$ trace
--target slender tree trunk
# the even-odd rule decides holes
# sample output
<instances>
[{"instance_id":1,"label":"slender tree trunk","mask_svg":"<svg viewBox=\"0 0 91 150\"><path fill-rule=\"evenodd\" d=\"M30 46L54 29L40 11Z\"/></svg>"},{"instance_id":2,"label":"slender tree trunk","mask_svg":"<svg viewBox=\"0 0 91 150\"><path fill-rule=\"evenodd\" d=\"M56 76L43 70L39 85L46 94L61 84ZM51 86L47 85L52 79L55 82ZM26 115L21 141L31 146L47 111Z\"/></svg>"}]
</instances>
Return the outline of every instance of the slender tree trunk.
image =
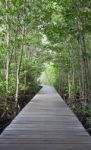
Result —
<instances>
[{"instance_id":1,"label":"slender tree trunk","mask_svg":"<svg viewBox=\"0 0 91 150\"><path fill-rule=\"evenodd\" d=\"M6 45L7 51L6 64L6 94L8 97L9 87L9 74L10 64L9 66L10 62L9 51L10 41L9 28L8 23L7 25L8 21L8 17L7 13L8 7L8 2L9 1L5 0L5 4L6 14L6 33L7 31L6 38Z\"/></svg>"},{"instance_id":2,"label":"slender tree trunk","mask_svg":"<svg viewBox=\"0 0 91 150\"><path fill-rule=\"evenodd\" d=\"M68 73L68 86L69 98L71 97L71 85L72 87L71 82L71 69Z\"/></svg>"},{"instance_id":3,"label":"slender tree trunk","mask_svg":"<svg viewBox=\"0 0 91 150\"><path fill-rule=\"evenodd\" d=\"M80 77L81 90L81 94L84 100L85 104L89 101L89 91L88 76L88 62L86 56L86 49L84 36L82 32L82 23L80 19L78 17L77 22L77 29L78 33L77 38L79 46L80 61L80 68L81 72L80 70L81 77L80 75L81 79Z\"/></svg>"},{"instance_id":4,"label":"slender tree trunk","mask_svg":"<svg viewBox=\"0 0 91 150\"><path fill-rule=\"evenodd\" d=\"M61 96L64 97L64 60L65 59L61 58L59 68L59 93L61 93Z\"/></svg>"},{"instance_id":5,"label":"slender tree trunk","mask_svg":"<svg viewBox=\"0 0 91 150\"><path fill-rule=\"evenodd\" d=\"M73 67L73 63L74 65L72 58L73 60L73 57L71 47L66 48L68 49L69 59L69 65L68 78L68 87L69 91L68 89L69 93L69 97L71 97L71 89L74 88L75 84L74 86L74 78ZM69 46L69 45L68 44L68 46Z\"/></svg>"},{"instance_id":6,"label":"slender tree trunk","mask_svg":"<svg viewBox=\"0 0 91 150\"><path fill-rule=\"evenodd\" d=\"M69 97L73 96L74 98L74 95L72 95L71 91L73 91L71 90L76 88L75 81L75 74L74 63L74 59L73 48L71 44L68 43L70 43L70 39L69 41L67 40L66 39L67 48L66 49L68 50L68 54L69 58L68 56L69 60L69 65L68 78L68 85Z\"/></svg>"},{"instance_id":7,"label":"slender tree trunk","mask_svg":"<svg viewBox=\"0 0 91 150\"><path fill-rule=\"evenodd\" d=\"M19 109L19 104L18 104L18 95L19 95L19 84L20 84L20 81L19 81L20 69L21 69L22 57L23 56L24 43L23 42L24 41L24 36L25 36L25 24L24 23L22 28L22 39L21 39L20 56L18 56L18 61L17 61L17 65L16 65L16 91L15 91L15 101L16 101L17 113L18 113L18 109ZM19 20L22 19L18 17ZM23 12L23 15L24 15L24 12ZM24 16L23 17L24 17ZM19 32L19 31L18 31ZM19 34L19 33L18 33ZM19 49L18 50L19 50Z\"/></svg>"}]
</instances>

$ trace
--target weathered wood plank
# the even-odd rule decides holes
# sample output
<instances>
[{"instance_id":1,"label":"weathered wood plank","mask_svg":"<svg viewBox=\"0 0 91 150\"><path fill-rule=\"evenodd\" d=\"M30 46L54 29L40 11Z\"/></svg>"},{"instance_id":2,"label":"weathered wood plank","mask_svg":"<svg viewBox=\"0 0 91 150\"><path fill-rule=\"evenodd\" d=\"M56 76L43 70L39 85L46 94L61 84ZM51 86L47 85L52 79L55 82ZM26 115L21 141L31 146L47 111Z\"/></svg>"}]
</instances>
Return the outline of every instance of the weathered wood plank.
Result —
<instances>
[{"instance_id":1,"label":"weathered wood plank","mask_svg":"<svg viewBox=\"0 0 91 150\"><path fill-rule=\"evenodd\" d=\"M1 144L0 147L1 150L91 150L91 144Z\"/></svg>"}]
</instances>

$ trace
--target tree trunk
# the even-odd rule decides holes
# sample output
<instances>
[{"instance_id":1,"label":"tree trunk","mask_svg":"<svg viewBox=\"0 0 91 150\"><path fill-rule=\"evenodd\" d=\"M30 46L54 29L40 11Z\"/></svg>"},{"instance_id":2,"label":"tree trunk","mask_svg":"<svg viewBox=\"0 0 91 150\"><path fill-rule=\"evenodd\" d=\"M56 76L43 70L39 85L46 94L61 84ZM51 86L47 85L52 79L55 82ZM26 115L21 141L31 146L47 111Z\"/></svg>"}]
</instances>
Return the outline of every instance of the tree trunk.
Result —
<instances>
[{"instance_id":1,"label":"tree trunk","mask_svg":"<svg viewBox=\"0 0 91 150\"><path fill-rule=\"evenodd\" d=\"M80 73L81 75L80 76L81 92L82 98L84 99L85 105L89 100L89 86L88 82L89 84L88 79L88 71L89 73L88 68L88 63L86 55L86 49L84 36L82 32L82 23L80 19L78 17L77 22L77 29L78 33L77 36L77 40L79 45L79 49L80 61L80 71L81 69Z\"/></svg>"},{"instance_id":2,"label":"tree trunk","mask_svg":"<svg viewBox=\"0 0 91 150\"><path fill-rule=\"evenodd\" d=\"M25 36L25 24L24 23L22 28L22 39L21 39L20 56L18 56L18 61L16 61L18 63L16 64L16 91L15 91L15 102L16 102L16 107L17 107L17 114L19 109L18 96L19 95L19 84L20 84L20 81L19 81L20 69L21 69L22 57L23 55L24 44L23 41L24 41L24 36ZM21 18L19 18L19 15L18 18L20 20ZM19 50L19 47L18 47L18 50ZM19 32L19 29L18 32ZM24 13L24 12L23 12ZM24 14L23 15L24 15ZM24 16L23 16L24 17ZM19 33L18 33L19 34Z\"/></svg>"},{"instance_id":3,"label":"tree trunk","mask_svg":"<svg viewBox=\"0 0 91 150\"><path fill-rule=\"evenodd\" d=\"M9 76L10 64L9 66L10 62L9 52L10 40L9 30L8 21L8 17L7 13L8 7L8 2L9 1L5 0L5 4L6 14L6 33L7 31L6 38L6 45L7 51L6 64L6 98L8 96L9 88Z\"/></svg>"}]
</instances>

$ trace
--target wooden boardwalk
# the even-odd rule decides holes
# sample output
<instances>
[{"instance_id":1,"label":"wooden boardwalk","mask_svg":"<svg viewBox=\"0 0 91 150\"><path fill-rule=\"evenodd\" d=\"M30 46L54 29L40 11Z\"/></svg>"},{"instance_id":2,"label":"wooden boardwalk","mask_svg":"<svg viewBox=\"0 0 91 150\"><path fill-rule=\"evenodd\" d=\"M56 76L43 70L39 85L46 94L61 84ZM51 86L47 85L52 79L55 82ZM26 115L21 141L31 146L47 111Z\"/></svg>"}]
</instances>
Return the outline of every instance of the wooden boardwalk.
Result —
<instances>
[{"instance_id":1,"label":"wooden boardwalk","mask_svg":"<svg viewBox=\"0 0 91 150\"><path fill-rule=\"evenodd\" d=\"M62 99L55 90L54 88L46 86L44 86L40 91L32 100L19 114L12 122L4 131L0 137L0 150L91 150L91 138L73 113L68 107Z\"/></svg>"}]
</instances>

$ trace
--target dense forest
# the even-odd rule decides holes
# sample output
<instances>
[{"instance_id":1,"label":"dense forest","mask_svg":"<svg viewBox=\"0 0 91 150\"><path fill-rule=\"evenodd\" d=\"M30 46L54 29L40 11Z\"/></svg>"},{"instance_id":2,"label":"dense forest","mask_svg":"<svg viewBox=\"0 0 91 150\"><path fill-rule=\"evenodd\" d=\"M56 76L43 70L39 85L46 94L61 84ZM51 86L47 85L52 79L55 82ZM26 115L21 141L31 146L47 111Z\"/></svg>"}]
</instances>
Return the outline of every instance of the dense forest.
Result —
<instances>
[{"instance_id":1,"label":"dense forest","mask_svg":"<svg viewBox=\"0 0 91 150\"><path fill-rule=\"evenodd\" d=\"M86 128L90 131L91 123L91 65L91 0L27 0L0 0L0 122L6 126L7 120L11 120L24 106L40 88L40 84L49 84L55 87L67 103L78 116Z\"/></svg>"}]
</instances>

